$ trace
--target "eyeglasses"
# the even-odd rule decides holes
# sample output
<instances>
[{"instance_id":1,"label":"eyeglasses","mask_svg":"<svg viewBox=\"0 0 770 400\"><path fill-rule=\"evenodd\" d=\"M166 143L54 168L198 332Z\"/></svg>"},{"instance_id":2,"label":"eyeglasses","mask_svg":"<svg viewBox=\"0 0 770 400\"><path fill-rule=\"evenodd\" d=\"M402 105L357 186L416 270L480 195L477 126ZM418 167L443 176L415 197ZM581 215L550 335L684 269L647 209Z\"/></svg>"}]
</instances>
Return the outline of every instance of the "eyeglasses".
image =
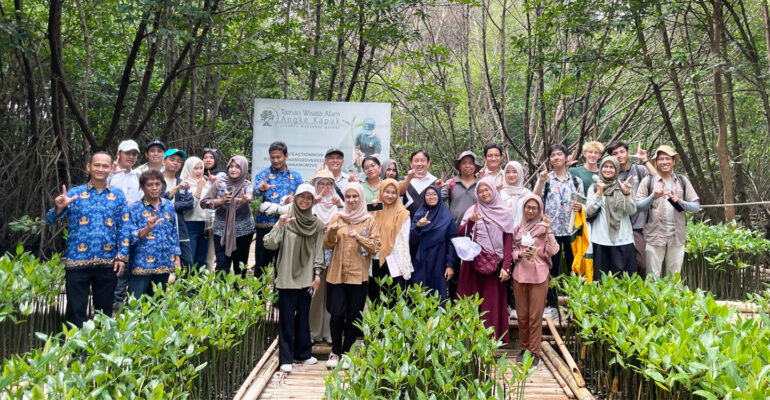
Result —
<instances>
[{"instance_id":1,"label":"eyeglasses","mask_svg":"<svg viewBox=\"0 0 770 400\"><path fill-rule=\"evenodd\" d=\"M429 192L431 193L426 193L425 196L426 198L431 197L438 197L438 194L434 192Z\"/></svg>"},{"instance_id":2,"label":"eyeglasses","mask_svg":"<svg viewBox=\"0 0 770 400\"><path fill-rule=\"evenodd\" d=\"M369 171L374 169L379 165L373 164L368 164L370 165L366 166L363 167L364 171Z\"/></svg>"},{"instance_id":3,"label":"eyeglasses","mask_svg":"<svg viewBox=\"0 0 770 400\"><path fill-rule=\"evenodd\" d=\"M333 184L329 182L324 182L322 181L317 183L317 186L322 187L331 187Z\"/></svg>"},{"instance_id":4,"label":"eyeglasses","mask_svg":"<svg viewBox=\"0 0 770 400\"><path fill-rule=\"evenodd\" d=\"M539 211L539 207L537 206L526 206L523 208L527 211Z\"/></svg>"}]
</instances>

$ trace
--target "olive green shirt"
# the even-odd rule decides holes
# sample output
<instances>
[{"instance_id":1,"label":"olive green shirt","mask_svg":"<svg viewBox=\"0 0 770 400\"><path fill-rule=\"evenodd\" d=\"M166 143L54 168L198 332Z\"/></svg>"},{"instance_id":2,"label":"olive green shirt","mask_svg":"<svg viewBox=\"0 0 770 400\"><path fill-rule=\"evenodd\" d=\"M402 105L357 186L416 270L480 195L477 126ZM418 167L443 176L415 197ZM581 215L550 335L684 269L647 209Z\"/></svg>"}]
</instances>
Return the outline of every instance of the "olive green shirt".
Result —
<instances>
[{"instance_id":1,"label":"olive green shirt","mask_svg":"<svg viewBox=\"0 0 770 400\"><path fill-rule=\"evenodd\" d=\"M315 268L325 268L323 247L324 237L324 231L320 230L313 239L306 239L299 235L287 229L285 225L280 227L276 224L272 229L264 238L264 245L266 249L273 250L279 250L276 263L276 276L275 286L279 289L298 289L310 287L313 282ZM314 247L314 256L308 264L300 266L301 272L297 278L293 277L292 270L295 263L300 261L293 256L299 253L300 240L315 240Z\"/></svg>"}]
</instances>

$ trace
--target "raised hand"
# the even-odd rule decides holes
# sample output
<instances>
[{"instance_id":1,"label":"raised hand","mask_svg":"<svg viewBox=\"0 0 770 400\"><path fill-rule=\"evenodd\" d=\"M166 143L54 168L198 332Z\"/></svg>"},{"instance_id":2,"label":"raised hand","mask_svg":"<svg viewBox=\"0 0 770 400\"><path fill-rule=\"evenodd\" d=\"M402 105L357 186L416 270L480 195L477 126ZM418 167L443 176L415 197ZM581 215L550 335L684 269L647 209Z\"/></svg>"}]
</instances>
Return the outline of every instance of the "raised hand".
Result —
<instances>
[{"instance_id":1,"label":"raised hand","mask_svg":"<svg viewBox=\"0 0 770 400\"><path fill-rule=\"evenodd\" d=\"M416 173L414 169L410 169L407 174L407 178L412 179L415 177Z\"/></svg>"},{"instance_id":2,"label":"raised hand","mask_svg":"<svg viewBox=\"0 0 770 400\"><path fill-rule=\"evenodd\" d=\"M551 217L546 214L544 214L542 221L537 225L543 226L547 229L550 228L551 224Z\"/></svg>"},{"instance_id":3,"label":"raised hand","mask_svg":"<svg viewBox=\"0 0 770 400\"><path fill-rule=\"evenodd\" d=\"M677 203L681 200L680 199L673 190L669 190L666 194L668 197L676 203Z\"/></svg>"},{"instance_id":4,"label":"raised hand","mask_svg":"<svg viewBox=\"0 0 770 400\"><path fill-rule=\"evenodd\" d=\"M289 214L285 214L281 215L277 223L279 228L280 227L281 227L292 221L293 221L297 218L295 217L289 217Z\"/></svg>"},{"instance_id":5,"label":"raised hand","mask_svg":"<svg viewBox=\"0 0 770 400\"><path fill-rule=\"evenodd\" d=\"M205 177L202 176L201 178L195 181L197 186L197 187L201 188L205 186L206 182L207 181Z\"/></svg>"},{"instance_id":6,"label":"raised hand","mask_svg":"<svg viewBox=\"0 0 770 400\"><path fill-rule=\"evenodd\" d=\"M487 171L487 164L485 160L483 167L477 174L477 179L481 179L486 175Z\"/></svg>"},{"instance_id":7,"label":"raised hand","mask_svg":"<svg viewBox=\"0 0 770 400\"><path fill-rule=\"evenodd\" d=\"M252 195L247 193L243 193L242 195L237 198L237 201L240 205L240 203L249 204L253 199Z\"/></svg>"},{"instance_id":8,"label":"raised hand","mask_svg":"<svg viewBox=\"0 0 770 400\"><path fill-rule=\"evenodd\" d=\"M325 159L320 167L316 170L318 171L322 171L326 169L327 169L327 165Z\"/></svg>"},{"instance_id":9,"label":"raised hand","mask_svg":"<svg viewBox=\"0 0 770 400\"><path fill-rule=\"evenodd\" d=\"M291 204L289 203L293 202L294 198L293 194L290 194L284 199L283 204Z\"/></svg>"},{"instance_id":10,"label":"raised hand","mask_svg":"<svg viewBox=\"0 0 770 400\"><path fill-rule=\"evenodd\" d=\"M335 196L332 196L332 202L335 206L339 207L343 207L343 205L342 201L339 197Z\"/></svg>"},{"instance_id":11,"label":"raised hand","mask_svg":"<svg viewBox=\"0 0 770 400\"><path fill-rule=\"evenodd\" d=\"M356 229L352 229L347 232L347 235L352 238L356 238L356 240L359 236L359 235Z\"/></svg>"},{"instance_id":12,"label":"raised hand","mask_svg":"<svg viewBox=\"0 0 770 400\"><path fill-rule=\"evenodd\" d=\"M665 194L665 186L664 182L659 182L659 184L655 190L654 190L653 194L655 198L659 198L664 196Z\"/></svg>"},{"instance_id":13,"label":"raised hand","mask_svg":"<svg viewBox=\"0 0 770 400\"><path fill-rule=\"evenodd\" d=\"M605 182L600 180L601 181L596 182L596 194L597 196L601 196L603 193L606 187L606 186Z\"/></svg>"},{"instance_id":14,"label":"raised hand","mask_svg":"<svg viewBox=\"0 0 770 400\"><path fill-rule=\"evenodd\" d=\"M67 190L66 185L62 185L62 191L60 195L55 198L55 204L57 208L62 210L67 207L78 198L75 196L71 197L67 196Z\"/></svg>"},{"instance_id":15,"label":"raised hand","mask_svg":"<svg viewBox=\"0 0 770 400\"><path fill-rule=\"evenodd\" d=\"M474 205L474 211L469 218L471 221L476 222L484 219L486 218L482 215L478 214L478 205Z\"/></svg>"},{"instance_id":16,"label":"raised hand","mask_svg":"<svg viewBox=\"0 0 770 400\"><path fill-rule=\"evenodd\" d=\"M429 214L429 211L427 211L425 215L416 223L417 227L422 227L431 223L427 218Z\"/></svg>"},{"instance_id":17,"label":"raised hand","mask_svg":"<svg viewBox=\"0 0 770 400\"><path fill-rule=\"evenodd\" d=\"M212 175L210 171L207 171L205 175L205 179L213 183L214 182L216 181L216 176Z\"/></svg>"},{"instance_id":18,"label":"raised hand","mask_svg":"<svg viewBox=\"0 0 770 400\"><path fill-rule=\"evenodd\" d=\"M356 178L355 173L351 173L348 179L349 182L357 182L359 181L357 177Z\"/></svg>"},{"instance_id":19,"label":"raised hand","mask_svg":"<svg viewBox=\"0 0 770 400\"><path fill-rule=\"evenodd\" d=\"M639 160L642 162L646 162L648 160L647 155L647 151L641 148L641 144L638 144L638 146L636 154L632 154L628 156Z\"/></svg>"},{"instance_id":20,"label":"raised hand","mask_svg":"<svg viewBox=\"0 0 770 400\"><path fill-rule=\"evenodd\" d=\"M275 185L269 184L268 183L265 174L262 174L262 181L258 186L258 190L261 192L265 192L269 190L270 189L275 187Z\"/></svg>"},{"instance_id":21,"label":"raised hand","mask_svg":"<svg viewBox=\"0 0 770 400\"><path fill-rule=\"evenodd\" d=\"M628 195L631 193L632 187L631 182L630 184L631 176L630 176L622 183L621 188L621 190L624 195Z\"/></svg>"},{"instance_id":22,"label":"raised hand","mask_svg":"<svg viewBox=\"0 0 770 400\"><path fill-rule=\"evenodd\" d=\"M549 173L546 162L545 164L544 162L541 172L539 173L539 177L542 181L543 180L547 179Z\"/></svg>"},{"instance_id":23,"label":"raised hand","mask_svg":"<svg viewBox=\"0 0 770 400\"><path fill-rule=\"evenodd\" d=\"M163 218L157 218L157 210L153 212L151 216L147 218L146 225L148 229L148 231L153 229L165 219Z\"/></svg>"},{"instance_id":24,"label":"raised hand","mask_svg":"<svg viewBox=\"0 0 770 400\"><path fill-rule=\"evenodd\" d=\"M441 178L435 181L434 183L437 187L442 188L448 185L449 184L445 182L445 173L443 172L442 171Z\"/></svg>"},{"instance_id":25,"label":"raised hand","mask_svg":"<svg viewBox=\"0 0 770 400\"><path fill-rule=\"evenodd\" d=\"M569 167L578 163L577 156L577 150L578 152L577 146L573 151L567 158L565 166Z\"/></svg>"}]
</instances>

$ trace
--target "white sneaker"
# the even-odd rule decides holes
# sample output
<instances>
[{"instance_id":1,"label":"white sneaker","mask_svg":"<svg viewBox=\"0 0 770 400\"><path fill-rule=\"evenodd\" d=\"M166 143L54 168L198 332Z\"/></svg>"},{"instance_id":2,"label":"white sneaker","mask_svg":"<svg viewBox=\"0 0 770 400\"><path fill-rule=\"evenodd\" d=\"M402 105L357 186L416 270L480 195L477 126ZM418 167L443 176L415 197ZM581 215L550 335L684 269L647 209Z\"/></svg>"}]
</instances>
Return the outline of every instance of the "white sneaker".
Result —
<instances>
[{"instance_id":1,"label":"white sneaker","mask_svg":"<svg viewBox=\"0 0 770 400\"><path fill-rule=\"evenodd\" d=\"M285 373L289 373L292 372L292 368L293 370L292 364L284 364L280 366L280 371Z\"/></svg>"},{"instance_id":2,"label":"white sneaker","mask_svg":"<svg viewBox=\"0 0 770 400\"><path fill-rule=\"evenodd\" d=\"M342 360L342 366L341 364L342 369L347 370L350 368L350 363L346 360Z\"/></svg>"},{"instance_id":3,"label":"white sneaker","mask_svg":"<svg viewBox=\"0 0 770 400\"><path fill-rule=\"evenodd\" d=\"M295 364L296 363L307 365L314 365L316 364L318 360L314 357L312 355L311 357L305 360L294 360Z\"/></svg>"},{"instance_id":4,"label":"white sneaker","mask_svg":"<svg viewBox=\"0 0 770 400\"><path fill-rule=\"evenodd\" d=\"M333 353L330 353L329 358L326 363L327 368L332 368L332 369L337 367L339 362L339 356Z\"/></svg>"},{"instance_id":5,"label":"white sneaker","mask_svg":"<svg viewBox=\"0 0 770 400\"><path fill-rule=\"evenodd\" d=\"M517 316L517 311L514 309L513 308L510 312L510 319L512 319L516 320L518 315Z\"/></svg>"},{"instance_id":6,"label":"white sneaker","mask_svg":"<svg viewBox=\"0 0 770 400\"><path fill-rule=\"evenodd\" d=\"M558 319L559 315L558 311L556 308L552 307L546 307L544 311L542 319L545 320L546 316L550 316L552 320L554 320Z\"/></svg>"}]
</instances>

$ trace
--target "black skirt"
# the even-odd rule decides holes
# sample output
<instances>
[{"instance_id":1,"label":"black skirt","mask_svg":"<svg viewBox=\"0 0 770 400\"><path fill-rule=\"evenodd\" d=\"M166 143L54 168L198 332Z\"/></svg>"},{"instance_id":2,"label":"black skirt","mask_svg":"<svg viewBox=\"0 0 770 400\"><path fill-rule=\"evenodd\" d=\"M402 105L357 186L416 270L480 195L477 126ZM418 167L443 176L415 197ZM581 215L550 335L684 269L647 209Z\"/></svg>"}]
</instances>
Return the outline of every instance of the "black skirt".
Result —
<instances>
[{"instance_id":1,"label":"black skirt","mask_svg":"<svg viewBox=\"0 0 770 400\"><path fill-rule=\"evenodd\" d=\"M624 271L630 275L637 272L636 257L634 243L616 246L608 246L592 243L593 249L594 270L604 273L608 273L621 275Z\"/></svg>"}]
</instances>

